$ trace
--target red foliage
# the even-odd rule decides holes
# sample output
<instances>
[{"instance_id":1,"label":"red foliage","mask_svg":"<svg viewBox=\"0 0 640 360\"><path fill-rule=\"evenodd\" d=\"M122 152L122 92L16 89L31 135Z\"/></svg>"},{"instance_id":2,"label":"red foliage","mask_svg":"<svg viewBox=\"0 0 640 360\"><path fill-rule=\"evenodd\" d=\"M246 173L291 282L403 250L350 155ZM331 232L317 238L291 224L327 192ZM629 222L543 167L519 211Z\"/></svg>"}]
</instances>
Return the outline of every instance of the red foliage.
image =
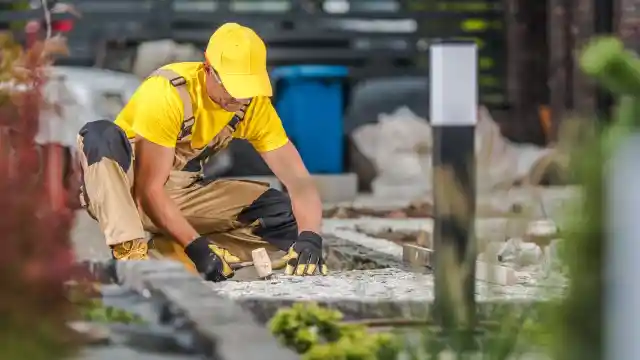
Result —
<instances>
[{"instance_id":1,"label":"red foliage","mask_svg":"<svg viewBox=\"0 0 640 360\"><path fill-rule=\"evenodd\" d=\"M75 211L66 200L77 194L77 182L69 179L70 172L64 173L71 160L64 148L56 144L39 145L33 142L38 129L40 107L49 105L42 100L41 90L46 80L44 71L49 64L50 43L38 42L14 61L11 70L16 73L11 79L24 88L13 92L7 98L11 98L0 105L0 197L0 302L0 359L7 360L17 359L22 360L55 359L73 349L66 323L73 315L73 307L67 299L64 283L72 276L74 259L70 238Z\"/></svg>"}]
</instances>

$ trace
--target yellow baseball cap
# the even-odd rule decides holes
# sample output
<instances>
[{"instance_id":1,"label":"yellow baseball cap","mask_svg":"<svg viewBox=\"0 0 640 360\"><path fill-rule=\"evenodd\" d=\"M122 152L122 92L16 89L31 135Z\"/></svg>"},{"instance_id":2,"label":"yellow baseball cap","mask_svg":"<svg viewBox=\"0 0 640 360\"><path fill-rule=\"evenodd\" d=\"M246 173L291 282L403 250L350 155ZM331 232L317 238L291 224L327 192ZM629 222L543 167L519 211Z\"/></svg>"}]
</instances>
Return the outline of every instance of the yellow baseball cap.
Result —
<instances>
[{"instance_id":1,"label":"yellow baseball cap","mask_svg":"<svg viewBox=\"0 0 640 360\"><path fill-rule=\"evenodd\" d=\"M266 47L262 39L251 29L235 23L226 23L217 29L211 37L205 52L205 57L208 62L219 75L224 86L231 96L238 99L245 99L260 96L272 96L273 93L266 66Z\"/></svg>"}]
</instances>

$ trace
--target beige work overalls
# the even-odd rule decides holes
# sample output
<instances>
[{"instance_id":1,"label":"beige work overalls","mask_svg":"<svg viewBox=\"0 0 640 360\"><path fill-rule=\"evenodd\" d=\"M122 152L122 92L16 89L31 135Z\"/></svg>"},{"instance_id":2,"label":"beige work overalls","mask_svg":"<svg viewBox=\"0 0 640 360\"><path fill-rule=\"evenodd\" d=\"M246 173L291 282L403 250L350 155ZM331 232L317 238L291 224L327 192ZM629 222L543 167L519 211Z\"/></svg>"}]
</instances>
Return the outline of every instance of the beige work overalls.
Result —
<instances>
[{"instance_id":1,"label":"beige work overalls","mask_svg":"<svg viewBox=\"0 0 640 360\"><path fill-rule=\"evenodd\" d=\"M237 215L267 190L268 184L243 180L217 180L207 184L200 181L203 173L182 171L186 163L200 155L204 149L192 149L191 144L191 130L195 121L190 97L184 77L170 70L160 69L149 75L165 77L177 90L184 106L184 119L182 129L177 140L173 168L165 185L165 189L188 221L200 234L208 235L211 240L244 261L251 260L251 250L262 246L271 251L278 250L251 232L257 224L243 224L236 220ZM182 262L193 268L192 263L186 256L181 245L161 232L137 206L132 196L134 151L131 152L130 165L126 173L116 161L106 157L88 166L86 153L83 149L84 138L81 133L78 137L79 154L84 178L83 197L86 208L90 215L98 221L109 245L115 245L127 241L146 237L145 231L152 233L152 237L150 255L159 254ZM236 113L233 119L210 143L210 154L214 154L227 147L238 124L243 119L246 107ZM136 139L129 139L133 150Z\"/></svg>"}]
</instances>

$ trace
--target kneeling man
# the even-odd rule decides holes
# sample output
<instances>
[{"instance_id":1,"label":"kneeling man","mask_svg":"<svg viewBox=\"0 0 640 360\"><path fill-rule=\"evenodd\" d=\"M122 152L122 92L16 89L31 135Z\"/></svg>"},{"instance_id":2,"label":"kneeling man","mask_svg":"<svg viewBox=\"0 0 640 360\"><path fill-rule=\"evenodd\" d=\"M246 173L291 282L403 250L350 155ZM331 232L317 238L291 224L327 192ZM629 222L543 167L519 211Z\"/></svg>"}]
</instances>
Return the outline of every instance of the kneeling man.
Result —
<instances>
[{"instance_id":1,"label":"kneeling man","mask_svg":"<svg viewBox=\"0 0 640 360\"><path fill-rule=\"evenodd\" d=\"M233 276L232 264L250 260L251 250L260 247L285 252L286 273L294 275L327 274L322 257L322 239L319 234L322 217L322 207L318 192L296 149L288 139L277 114L270 101L272 90L266 67L266 46L253 30L234 23L229 23L220 27L211 37L202 62L175 63L160 68L142 83L115 121L90 122L81 129L78 138L83 170L83 201L90 215L98 221L114 258L120 260L147 260L149 248L163 256L179 260L196 270L209 281L223 281ZM258 182L233 180L203 181L202 165L206 159L227 146L233 137L248 140L262 156L266 163L288 190L289 196ZM145 230L156 234L150 243L145 240Z\"/></svg>"}]
</instances>

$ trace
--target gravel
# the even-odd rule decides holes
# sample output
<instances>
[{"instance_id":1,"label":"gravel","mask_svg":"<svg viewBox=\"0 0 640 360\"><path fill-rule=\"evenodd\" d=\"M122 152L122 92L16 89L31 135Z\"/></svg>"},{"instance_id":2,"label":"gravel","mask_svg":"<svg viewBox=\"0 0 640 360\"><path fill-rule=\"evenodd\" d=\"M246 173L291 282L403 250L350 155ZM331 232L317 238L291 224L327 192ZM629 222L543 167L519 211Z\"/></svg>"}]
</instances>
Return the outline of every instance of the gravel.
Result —
<instances>
[{"instance_id":1,"label":"gravel","mask_svg":"<svg viewBox=\"0 0 640 360\"><path fill-rule=\"evenodd\" d=\"M354 300L366 302L384 301L388 300L399 301L433 301L433 276L429 274L419 274L391 268L361 271L333 272L329 276L299 277L277 275L272 280L240 282L209 283L210 287L219 294L232 299L253 298L271 298L292 301L321 301ZM546 287L518 285L510 286L503 286L493 285L478 281L475 286L478 301L493 300L532 300L560 294L563 288L551 286Z\"/></svg>"}]
</instances>

